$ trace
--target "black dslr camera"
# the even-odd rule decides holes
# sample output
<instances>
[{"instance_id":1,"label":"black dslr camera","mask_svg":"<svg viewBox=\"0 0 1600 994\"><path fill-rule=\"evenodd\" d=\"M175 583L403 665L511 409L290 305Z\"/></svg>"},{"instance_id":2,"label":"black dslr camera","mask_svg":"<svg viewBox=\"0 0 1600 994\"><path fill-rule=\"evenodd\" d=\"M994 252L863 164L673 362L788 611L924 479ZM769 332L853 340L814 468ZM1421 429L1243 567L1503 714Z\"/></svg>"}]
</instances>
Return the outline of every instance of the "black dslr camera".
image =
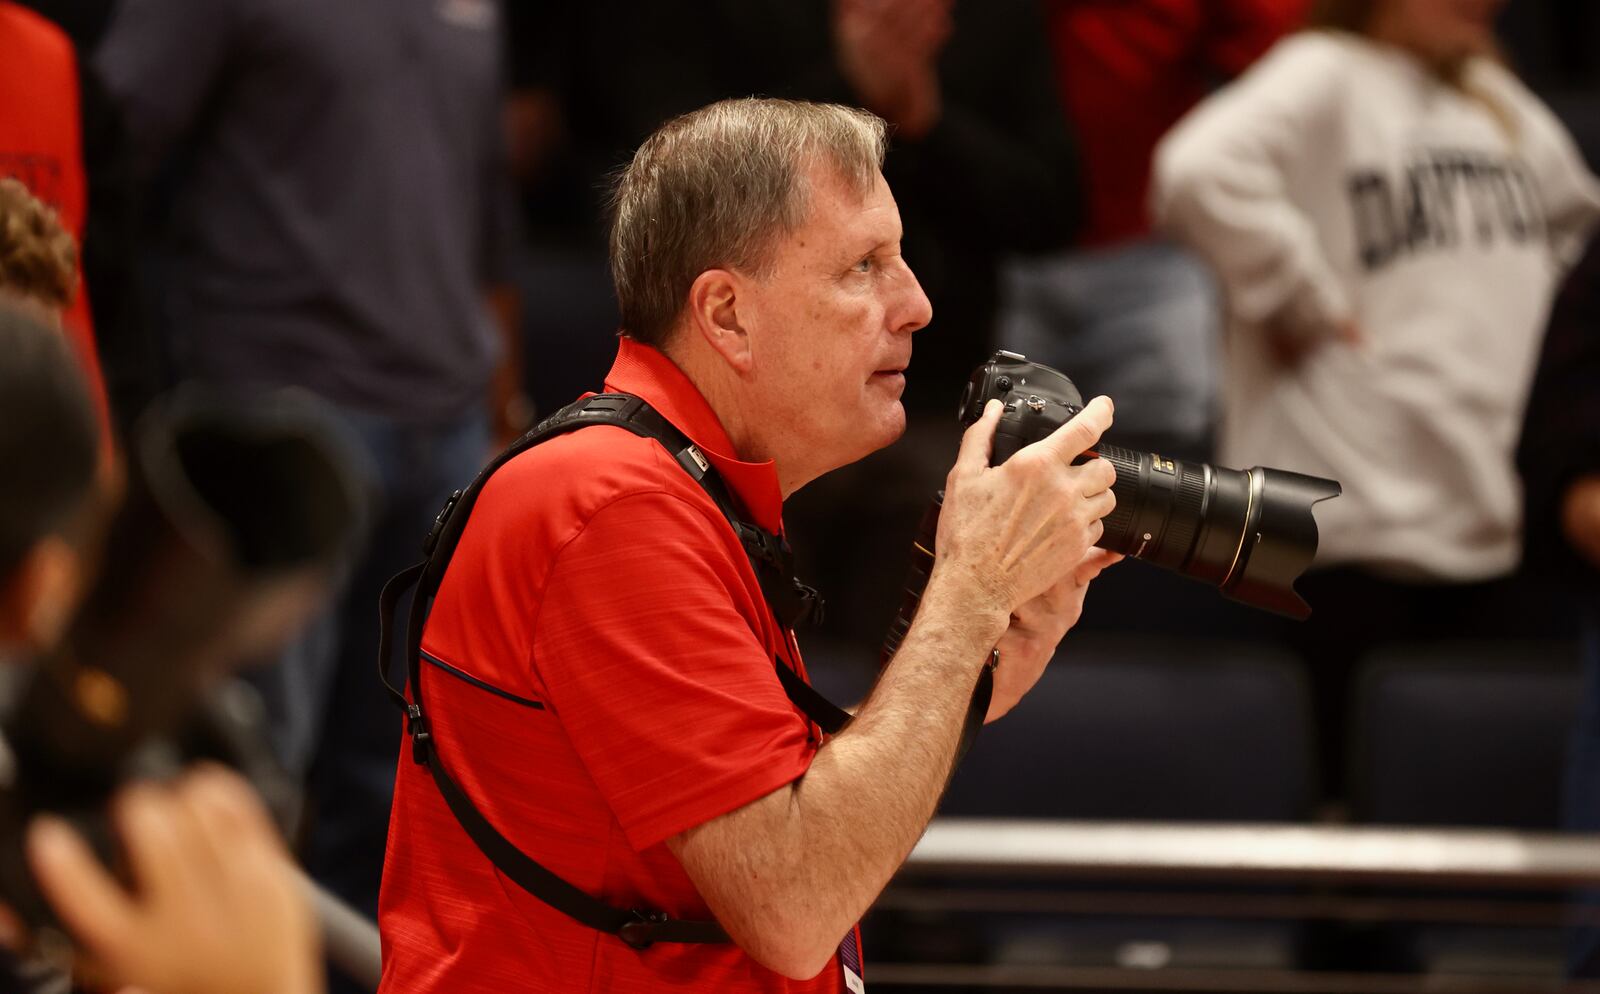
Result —
<instances>
[{"instance_id":1,"label":"black dslr camera","mask_svg":"<svg viewBox=\"0 0 1600 994\"><path fill-rule=\"evenodd\" d=\"M1314 559L1318 537L1312 506L1342 492L1338 482L1281 470L1257 467L1242 471L1121 448L1103 441L1083 458L1106 458L1116 468L1115 509L1104 521L1100 547L1125 554L1212 585L1233 600L1299 620L1308 617L1311 609L1292 586ZM997 466L1025 446L1046 437L1082 410L1084 402L1075 385L1061 372L1002 349L974 371L962 395L958 416L964 425L977 421L990 398L1006 405L994 438L991 462ZM932 552L943 493L939 493L922 521L905 599L885 645L885 655L892 655L909 626L933 562Z\"/></svg>"}]
</instances>

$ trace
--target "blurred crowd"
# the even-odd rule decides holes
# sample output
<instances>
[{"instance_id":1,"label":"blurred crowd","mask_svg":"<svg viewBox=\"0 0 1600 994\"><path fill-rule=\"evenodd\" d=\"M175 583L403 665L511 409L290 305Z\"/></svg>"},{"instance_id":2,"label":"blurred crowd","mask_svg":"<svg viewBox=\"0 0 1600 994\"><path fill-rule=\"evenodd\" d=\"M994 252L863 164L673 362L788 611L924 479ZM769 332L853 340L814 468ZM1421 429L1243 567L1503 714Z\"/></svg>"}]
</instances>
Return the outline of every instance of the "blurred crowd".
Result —
<instances>
[{"instance_id":1,"label":"blurred crowd","mask_svg":"<svg viewBox=\"0 0 1600 994\"><path fill-rule=\"evenodd\" d=\"M802 573L832 601L822 660L838 643L843 667L867 665L897 603L915 525L956 451L955 407L968 373L996 347L1023 353L1116 400L1118 444L1240 468L1265 465L1339 480L1344 495L1317 508L1321 549L1301 589L1316 611L1305 625L1280 625L1128 563L1088 599L1086 629L1241 639L1282 647L1304 661L1315 708L1316 816L1339 817L1346 799L1347 708L1356 663L1385 645L1426 641L1559 640L1590 674L1572 749L1569 825L1600 830L1600 136L1599 15L1581 3L1484 0L600 0L579 4L445 0L313 4L239 0L0 0L0 388L0 509L0 653L46 653L69 622L107 515L125 489L137 426L153 400L183 386L247 402L287 387L312 393L344 447L365 508L326 604L246 676L262 695L277 761L305 788L306 810L289 845L310 876L361 911L375 916L401 728L376 678L378 597L387 578L414 562L436 512L503 444L605 378L619 329L605 239L606 179L665 120L722 98L754 94L861 105L891 125L885 174L905 222L904 254L933 303L933 323L915 337L903 442L806 489L784 509ZM130 898L53 822L35 834L46 891L111 980L167 991L270 989L193 983L129 944L130 930L164 928L158 887ZM263 814L213 769L125 801L116 820L153 879L198 879L138 834L164 819L194 852L233 832L262 853L253 872L283 861ZM260 910L240 927L275 930L304 958L306 922ZM227 921L234 878L217 878L214 919Z\"/></svg>"}]
</instances>

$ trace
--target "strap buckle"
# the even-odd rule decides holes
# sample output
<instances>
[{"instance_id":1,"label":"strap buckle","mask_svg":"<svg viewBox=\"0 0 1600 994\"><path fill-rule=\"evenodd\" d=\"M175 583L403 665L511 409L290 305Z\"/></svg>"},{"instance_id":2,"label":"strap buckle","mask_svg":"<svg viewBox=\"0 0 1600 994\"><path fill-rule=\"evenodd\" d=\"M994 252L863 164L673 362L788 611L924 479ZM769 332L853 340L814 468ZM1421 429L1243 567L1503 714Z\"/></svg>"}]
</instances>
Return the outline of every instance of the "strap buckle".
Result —
<instances>
[{"instance_id":1,"label":"strap buckle","mask_svg":"<svg viewBox=\"0 0 1600 994\"><path fill-rule=\"evenodd\" d=\"M795 579L794 586L801 602L801 608L791 628L804 624L819 627L825 623L826 613L826 602L818 590Z\"/></svg>"},{"instance_id":2,"label":"strap buckle","mask_svg":"<svg viewBox=\"0 0 1600 994\"><path fill-rule=\"evenodd\" d=\"M626 923L619 928L617 934L618 938L633 949L641 951L650 947L656 941L654 935L657 927L667 922L668 916L661 912L649 912L638 909L631 909L634 920Z\"/></svg>"},{"instance_id":3,"label":"strap buckle","mask_svg":"<svg viewBox=\"0 0 1600 994\"><path fill-rule=\"evenodd\" d=\"M456 489L450 495L436 517L428 535L423 544L423 554L425 558L431 557L440 537L450 518L453 511L464 494L462 490Z\"/></svg>"},{"instance_id":4,"label":"strap buckle","mask_svg":"<svg viewBox=\"0 0 1600 994\"><path fill-rule=\"evenodd\" d=\"M730 519L737 535L748 556L766 565L784 577L792 576L793 554L785 540L757 526L738 519Z\"/></svg>"},{"instance_id":5,"label":"strap buckle","mask_svg":"<svg viewBox=\"0 0 1600 994\"><path fill-rule=\"evenodd\" d=\"M598 394L582 400L573 417L598 417L613 416L622 420L631 420L644 404L642 398L629 394Z\"/></svg>"},{"instance_id":6,"label":"strap buckle","mask_svg":"<svg viewBox=\"0 0 1600 994\"><path fill-rule=\"evenodd\" d=\"M412 741L412 758L417 765L426 765L428 761L427 752L431 745L431 736L426 719L420 706L412 702L406 706L406 731Z\"/></svg>"}]
</instances>

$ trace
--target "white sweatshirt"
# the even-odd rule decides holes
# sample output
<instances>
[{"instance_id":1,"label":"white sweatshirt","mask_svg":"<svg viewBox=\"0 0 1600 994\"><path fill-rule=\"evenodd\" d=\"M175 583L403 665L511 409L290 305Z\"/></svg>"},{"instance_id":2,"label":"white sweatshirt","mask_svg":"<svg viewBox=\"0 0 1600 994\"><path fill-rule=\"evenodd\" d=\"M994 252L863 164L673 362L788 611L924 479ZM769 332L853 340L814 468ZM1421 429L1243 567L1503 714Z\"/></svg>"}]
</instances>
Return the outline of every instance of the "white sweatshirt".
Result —
<instances>
[{"instance_id":1,"label":"white sweatshirt","mask_svg":"<svg viewBox=\"0 0 1600 994\"><path fill-rule=\"evenodd\" d=\"M1345 495L1318 506L1320 565L1352 563L1400 579L1471 581L1506 574L1519 556L1520 498L1512 454L1549 304L1562 269L1600 213L1600 187L1555 117L1510 74L1487 58L1468 66L1463 89L1444 84L1406 53L1356 37L1317 31L1286 38L1245 76L1198 107L1171 132L1157 150L1153 204L1158 222L1209 258L1227 291L1231 313L1220 461L1229 466L1269 465L1337 479ZM1270 322L1316 344L1296 366L1273 361L1262 328ZM1334 336L1346 321L1360 331L1362 344L1349 345Z\"/></svg>"}]
</instances>

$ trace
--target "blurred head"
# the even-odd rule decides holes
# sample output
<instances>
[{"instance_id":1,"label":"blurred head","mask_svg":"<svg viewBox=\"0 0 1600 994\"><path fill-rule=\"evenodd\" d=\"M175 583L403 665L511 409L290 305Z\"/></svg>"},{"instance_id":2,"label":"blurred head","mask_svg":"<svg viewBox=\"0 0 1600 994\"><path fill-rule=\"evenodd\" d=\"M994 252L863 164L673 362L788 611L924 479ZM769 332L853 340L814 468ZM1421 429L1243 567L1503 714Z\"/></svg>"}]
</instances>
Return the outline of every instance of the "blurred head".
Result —
<instances>
[{"instance_id":1,"label":"blurred head","mask_svg":"<svg viewBox=\"0 0 1600 994\"><path fill-rule=\"evenodd\" d=\"M78 262L76 245L54 211L32 195L24 185L15 178L0 179L0 300L27 311L51 327L59 327L61 314L73 301L78 285Z\"/></svg>"},{"instance_id":2,"label":"blurred head","mask_svg":"<svg viewBox=\"0 0 1600 994\"><path fill-rule=\"evenodd\" d=\"M43 648L56 641L82 587L82 562L98 516L98 423L88 387L65 337L14 305L0 303L0 423L0 559L0 645Z\"/></svg>"},{"instance_id":3,"label":"blurred head","mask_svg":"<svg viewBox=\"0 0 1600 994\"><path fill-rule=\"evenodd\" d=\"M1317 0L1310 19L1314 25L1336 28L1362 34L1404 48L1446 75L1453 75L1464 61L1474 56L1492 54L1496 49L1493 21L1506 0Z\"/></svg>"},{"instance_id":4,"label":"blurred head","mask_svg":"<svg viewBox=\"0 0 1600 994\"><path fill-rule=\"evenodd\" d=\"M932 308L900 252L901 224L897 206L880 172L885 136L883 121L865 112L838 106L764 100L723 101L671 122L643 145L617 187L612 259L627 333L663 348L691 374L725 422L743 459L775 459L784 493L893 441L905 430L900 400L912 349L910 334L928 323Z\"/></svg>"}]
</instances>

